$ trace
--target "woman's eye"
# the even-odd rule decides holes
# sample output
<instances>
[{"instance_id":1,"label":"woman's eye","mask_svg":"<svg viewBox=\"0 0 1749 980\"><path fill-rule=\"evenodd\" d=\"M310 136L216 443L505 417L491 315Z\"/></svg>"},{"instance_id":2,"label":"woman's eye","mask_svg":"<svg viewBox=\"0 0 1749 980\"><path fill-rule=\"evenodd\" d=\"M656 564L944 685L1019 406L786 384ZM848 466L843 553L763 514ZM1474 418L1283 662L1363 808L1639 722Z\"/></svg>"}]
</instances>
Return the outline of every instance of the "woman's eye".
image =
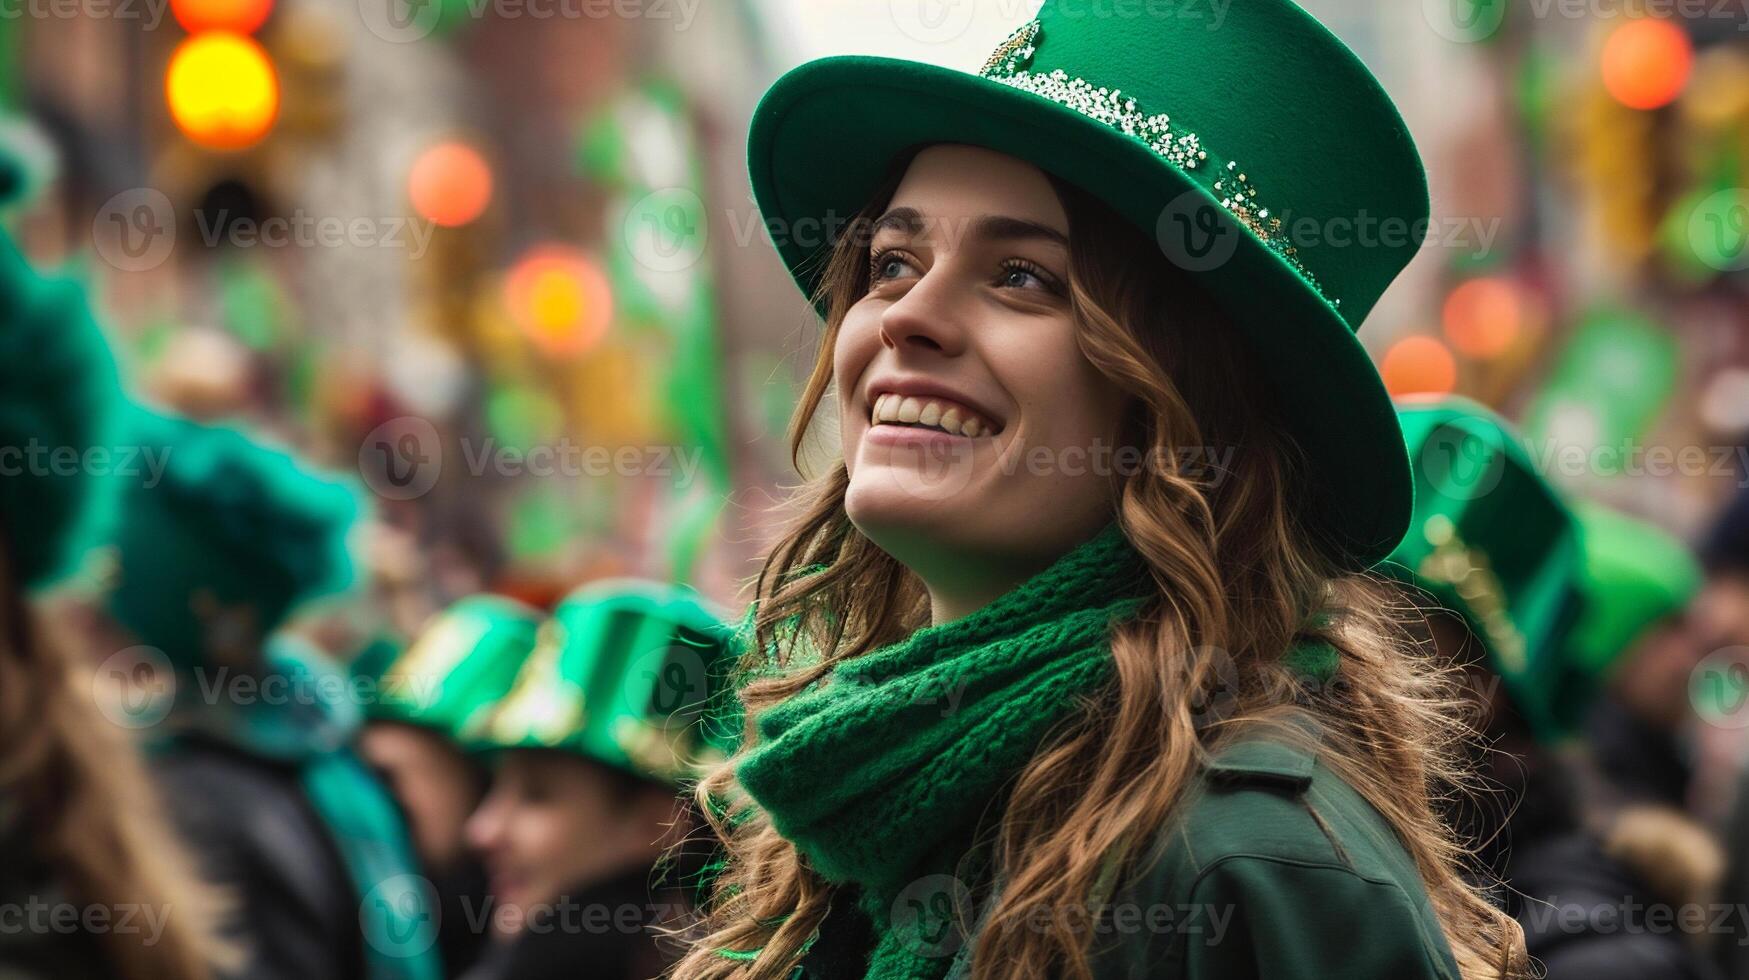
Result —
<instances>
[{"instance_id":1,"label":"woman's eye","mask_svg":"<svg viewBox=\"0 0 1749 980\"><path fill-rule=\"evenodd\" d=\"M1052 292L1057 292L1056 282L1046 274L1029 264L1019 263L1012 263L1005 266L999 278L999 285L1004 288L1027 289L1042 289Z\"/></svg>"},{"instance_id":2,"label":"woman's eye","mask_svg":"<svg viewBox=\"0 0 1749 980\"><path fill-rule=\"evenodd\" d=\"M879 282L900 277L904 275L909 266L903 256L890 252L875 255L871 261L870 272L872 281Z\"/></svg>"}]
</instances>

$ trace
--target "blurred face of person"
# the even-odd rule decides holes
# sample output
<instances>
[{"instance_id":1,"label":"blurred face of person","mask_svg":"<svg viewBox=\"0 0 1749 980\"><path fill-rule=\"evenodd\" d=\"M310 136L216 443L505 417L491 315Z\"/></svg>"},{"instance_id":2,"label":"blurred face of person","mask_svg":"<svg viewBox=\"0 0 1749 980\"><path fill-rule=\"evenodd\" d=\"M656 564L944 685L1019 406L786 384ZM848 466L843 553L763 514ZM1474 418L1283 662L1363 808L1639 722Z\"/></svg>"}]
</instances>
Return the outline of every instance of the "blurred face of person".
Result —
<instances>
[{"instance_id":1,"label":"blurred face of person","mask_svg":"<svg viewBox=\"0 0 1749 980\"><path fill-rule=\"evenodd\" d=\"M360 737L359 750L367 761L382 772L407 815L418 852L428 869L450 869L465 855L464 825L482 797L484 779L478 767L449 740L430 730L408 725L380 723L369 726Z\"/></svg>"},{"instance_id":2,"label":"blurred face of person","mask_svg":"<svg viewBox=\"0 0 1749 980\"><path fill-rule=\"evenodd\" d=\"M1043 171L1011 157L975 147L939 144L916 155L872 232L868 289L842 321L833 352L842 447L849 478L845 509L859 530L918 575L930 591L936 622L960 617L999 596L1097 532L1114 514L1110 468L1098 466L1098 453L1112 453L1126 400L1082 354L1069 299L1069 229L1066 211Z\"/></svg>"},{"instance_id":3,"label":"blurred face of person","mask_svg":"<svg viewBox=\"0 0 1749 980\"><path fill-rule=\"evenodd\" d=\"M655 862L675 811L675 794L653 784L628 790L627 781L588 761L564 752L535 750L507 752L494 775L489 793L467 824L468 841L484 860L489 876L489 890L499 906L518 914L493 916L500 935L515 931L530 915L579 888Z\"/></svg>"},{"instance_id":4,"label":"blurred face of person","mask_svg":"<svg viewBox=\"0 0 1749 980\"><path fill-rule=\"evenodd\" d=\"M1722 572L1711 575L1690 610L1698 642L1706 653L1731 646L1749 646L1749 574L1734 572Z\"/></svg>"},{"instance_id":5,"label":"blurred face of person","mask_svg":"<svg viewBox=\"0 0 1749 980\"><path fill-rule=\"evenodd\" d=\"M1678 728L1691 715L1690 684L1693 671L1707 651L1696 632L1692 612L1670 617L1648 628L1633 645L1610 681L1610 689L1614 697L1635 716L1648 723L1668 729Z\"/></svg>"}]
</instances>

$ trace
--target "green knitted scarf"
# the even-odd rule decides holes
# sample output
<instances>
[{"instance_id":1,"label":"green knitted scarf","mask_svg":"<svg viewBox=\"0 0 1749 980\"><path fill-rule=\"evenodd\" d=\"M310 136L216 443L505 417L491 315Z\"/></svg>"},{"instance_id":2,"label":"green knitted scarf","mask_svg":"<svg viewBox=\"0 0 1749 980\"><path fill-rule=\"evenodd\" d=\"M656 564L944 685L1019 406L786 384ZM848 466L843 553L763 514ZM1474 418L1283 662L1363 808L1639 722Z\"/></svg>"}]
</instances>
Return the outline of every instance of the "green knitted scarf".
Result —
<instances>
[{"instance_id":1,"label":"green knitted scarf","mask_svg":"<svg viewBox=\"0 0 1749 980\"><path fill-rule=\"evenodd\" d=\"M1133 615L1153 589L1145 564L1114 524L1022 585L966 618L919 630L907 639L839 665L819 684L766 711L758 721L760 740L738 767L740 782L820 876L834 884L857 883L878 938L867 976L881 979L941 977L951 961L950 921L984 873L987 857L971 846L979 821L1052 731L1111 677L1109 639L1112 622Z\"/></svg>"}]
</instances>

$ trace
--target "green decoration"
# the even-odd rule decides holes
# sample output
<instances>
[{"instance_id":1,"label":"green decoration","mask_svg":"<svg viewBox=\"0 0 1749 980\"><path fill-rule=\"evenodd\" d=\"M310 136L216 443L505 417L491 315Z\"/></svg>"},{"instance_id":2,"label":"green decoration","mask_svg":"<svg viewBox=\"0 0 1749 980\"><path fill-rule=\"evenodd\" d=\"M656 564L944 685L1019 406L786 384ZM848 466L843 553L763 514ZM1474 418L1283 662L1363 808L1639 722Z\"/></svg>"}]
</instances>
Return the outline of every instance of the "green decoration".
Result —
<instances>
[{"instance_id":1,"label":"green decoration","mask_svg":"<svg viewBox=\"0 0 1749 980\"><path fill-rule=\"evenodd\" d=\"M1600 310L1589 315L1580 325L1560 355L1530 413L1528 429L1538 443L1559 452L1563 447L1576 446L1588 452L1600 448L1626 448L1646 434L1670 399L1675 386L1679 355L1677 339L1644 316L1622 310Z\"/></svg>"},{"instance_id":2,"label":"green decoration","mask_svg":"<svg viewBox=\"0 0 1749 980\"><path fill-rule=\"evenodd\" d=\"M372 720L400 722L429 728L460 742L463 732L477 727L509 690L519 670L532 651L542 617L537 610L504 596L482 595L464 598L433 618L407 648L376 674L378 694L369 704Z\"/></svg>"},{"instance_id":3,"label":"green decoration","mask_svg":"<svg viewBox=\"0 0 1749 980\"><path fill-rule=\"evenodd\" d=\"M218 271L218 292L223 321L227 329L245 345L255 351L264 351L277 346L286 335L286 297L278 284L263 266L251 260L233 258L220 263Z\"/></svg>"},{"instance_id":4,"label":"green decoration","mask_svg":"<svg viewBox=\"0 0 1749 980\"><path fill-rule=\"evenodd\" d=\"M1606 675L1630 651L1650 627L1681 612L1701 589L1703 578L1697 559L1685 544L1652 524L1593 503L1585 503L1578 510L1584 559L1579 583L1584 605L1569 642L1569 659L1580 675L1594 681Z\"/></svg>"},{"instance_id":5,"label":"green decoration","mask_svg":"<svg viewBox=\"0 0 1749 980\"><path fill-rule=\"evenodd\" d=\"M111 476L122 464L115 432L121 396L116 364L87 303L85 290L72 279L42 276L29 265L11 238L0 232L0 366L0 525L11 575L27 587L47 584L74 570L80 558L107 532L120 483Z\"/></svg>"},{"instance_id":6,"label":"green decoration","mask_svg":"<svg viewBox=\"0 0 1749 980\"><path fill-rule=\"evenodd\" d=\"M115 543L117 565L106 601L110 613L142 642L162 650L173 663L191 668L236 643L269 635L301 602L346 589L353 581L354 565L347 538L364 505L357 488L316 472L285 453L259 445L239 431L165 416L135 406L128 413L122 444L140 448L139 477L125 482Z\"/></svg>"},{"instance_id":7,"label":"green decoration","mask_svg":"<svg viewBox=\"0 0 1749 980\"><path fill-rule=\"evenodd\" d=\"M467 733L472 740L504 748L543 749L571 752L657 782L673 784L697 774L698 767L721 754L704 736L703 719L727 670L731 634L721 615L690 589L637 580L610 580L585 586L564 599L546 623L511 692L478 730Z\"/></svg>"},{"instance_id":8,"label":"green decoration","mask_svg":"<svg viewBox=\"0 0 1749 980\"><path fill-rule=\"evenodd\" d=\"M1458 615L1487 651L1492 670L1503 679L1519 713L1538 736L1552 741L1567 733L1577 719L1558 715L1555 702L1563 668L1561 644L1574 612L1573 590L1579 557L1576 527L1565 501L1538 472L1516 432L1504 420L1480 405L1457 397L1401 402L1399 409L1415 475L1416 506L1408 535L1379 570L1425 591L1442 607Z\"/></svg>"}]
</instances>

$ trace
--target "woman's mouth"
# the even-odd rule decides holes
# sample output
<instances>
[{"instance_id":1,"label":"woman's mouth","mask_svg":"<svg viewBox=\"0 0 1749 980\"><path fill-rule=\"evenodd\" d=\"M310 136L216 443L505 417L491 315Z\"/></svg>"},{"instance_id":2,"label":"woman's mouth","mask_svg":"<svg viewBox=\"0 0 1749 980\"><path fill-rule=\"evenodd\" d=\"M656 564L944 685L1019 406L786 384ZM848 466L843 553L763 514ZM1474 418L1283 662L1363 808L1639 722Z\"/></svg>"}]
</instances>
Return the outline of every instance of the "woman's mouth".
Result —
<instances>
[{"instance_id":1,"label":"woman's mouth","mask_svg":"<svg viewBox=\"0 0 1749 980\"><path fill-rule=\"evenodd\" d=\"M951 400L934 396L920 397L886 393L875 398L869 418L873 426L894 426L933 430L951 435L972 438L994 434L1000 429L997 425L971 408Z\"/></svg>"}]
</instances>

